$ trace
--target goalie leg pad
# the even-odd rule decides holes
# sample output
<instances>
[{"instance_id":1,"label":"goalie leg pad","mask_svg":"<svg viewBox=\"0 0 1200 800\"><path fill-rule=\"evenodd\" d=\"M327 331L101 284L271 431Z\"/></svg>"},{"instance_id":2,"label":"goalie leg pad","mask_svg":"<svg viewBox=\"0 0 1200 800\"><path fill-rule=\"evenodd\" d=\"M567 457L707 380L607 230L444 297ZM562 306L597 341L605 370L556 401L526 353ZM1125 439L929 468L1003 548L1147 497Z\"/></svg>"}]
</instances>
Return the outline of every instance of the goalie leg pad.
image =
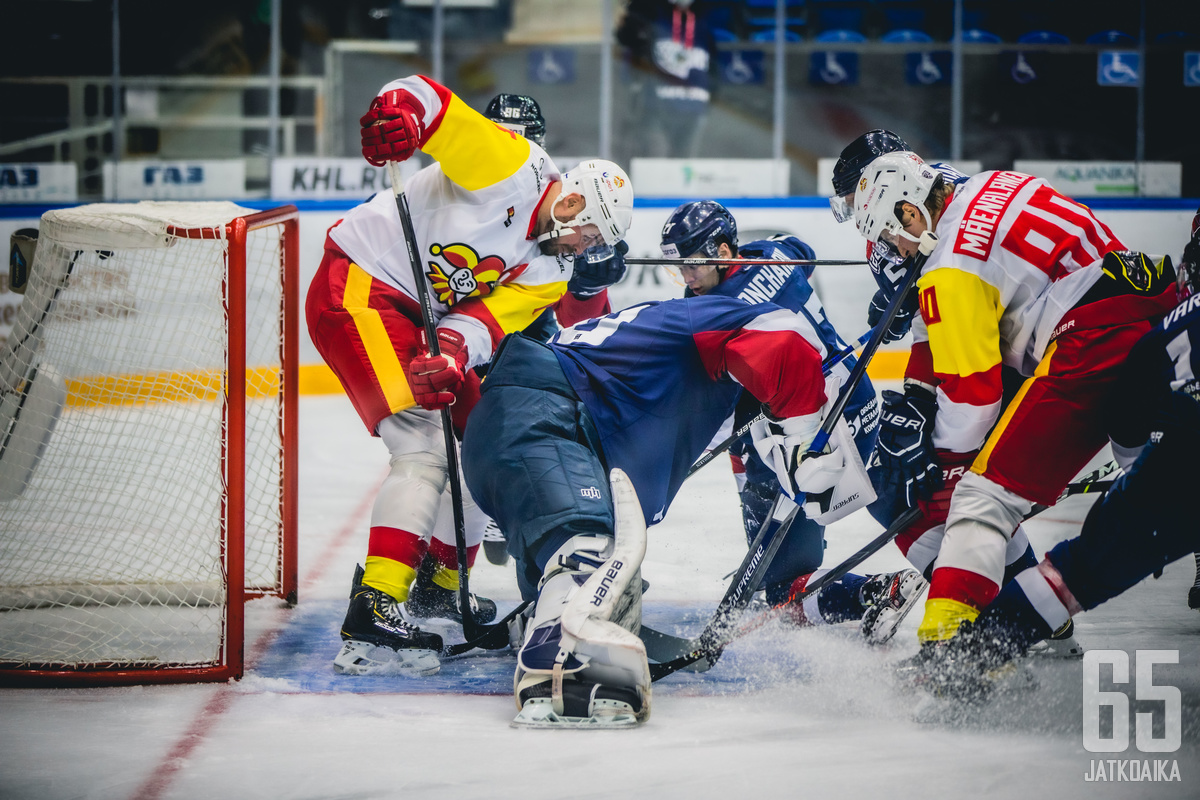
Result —
<instances>
[{"instance_id":1,"label":"goalie leg pad","mask_svg":"<svg viewBox=\"0 0 1200 800\"><path fill-rule=\"evenodd\" d=\"M630 480L619 470L613 470L611 480L616 516L616 537L575 536L560 549L547 565L533 620L518 658L513 694L521 711L513 725L574 726L639 724L649 717L651 680L645 646L636 633L641 623L641 563L646 547L644 517ZM586 717L568 712L568 696L571 711L586 712ZM626 702L631 696L639 699L636 703Z\"/></svg>"}]
</instances>

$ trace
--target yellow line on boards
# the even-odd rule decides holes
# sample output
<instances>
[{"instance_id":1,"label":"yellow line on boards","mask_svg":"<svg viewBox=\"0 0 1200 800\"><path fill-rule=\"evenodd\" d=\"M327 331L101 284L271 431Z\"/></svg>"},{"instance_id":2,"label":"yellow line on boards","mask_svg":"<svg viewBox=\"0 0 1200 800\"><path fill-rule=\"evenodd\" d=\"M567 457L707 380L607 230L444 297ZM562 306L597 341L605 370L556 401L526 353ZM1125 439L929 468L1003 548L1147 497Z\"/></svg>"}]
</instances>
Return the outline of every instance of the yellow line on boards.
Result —
<instances>
[{"instance_id":1,"label":"yellow line on boards","mask_svg":"<svg viewBox=\"0 0 1200 800\"><path fill-rule=\"evenodd\" d=\"M322 364L301 365L298 372L299 394L306 395L338 394L343 392L341 385L330 368ZM903 378L909 355L908 350L881 350L876 352L867 369L868 376L873 380L886 381L898 381Z\"/></svg>"}]
</instances>

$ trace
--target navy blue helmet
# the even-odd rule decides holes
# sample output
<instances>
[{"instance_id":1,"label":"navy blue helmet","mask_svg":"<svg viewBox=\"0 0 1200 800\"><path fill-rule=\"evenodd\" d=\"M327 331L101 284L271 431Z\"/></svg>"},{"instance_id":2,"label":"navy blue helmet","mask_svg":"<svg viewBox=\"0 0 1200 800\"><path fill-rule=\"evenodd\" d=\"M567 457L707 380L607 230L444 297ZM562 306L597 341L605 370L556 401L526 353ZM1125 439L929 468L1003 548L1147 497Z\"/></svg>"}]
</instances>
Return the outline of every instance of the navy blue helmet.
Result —
<instances>
[{"instance_id":1,"label":"navy blue helmet","mask_svg":"<svg viewBox=\"0 0 1200 800\"><path fill-rule=\"evenodd\" d=\"M519 134L541 146L545 146L546 123L538 104L533 98L525 95L502 93L494 97L489 103L483 115L489 119L513 130Z\"/></svg>"},{"instance_id":2,"label":"navy blue helmet","mask_svg":"<svg viewBox=\"0 0 1200 800\"><path fill-rule=\"evenodd\" d=\"M864 168L877 157L890 152L911 150L907 143L898 135L886 129L875 129L861 135L843 149L834 168L832 180L835 197L853 194Z\"/></svg>"},{"instance_id":3,"label":"navy blue helmet","mask_svg":"<svg viewBox=\"0 0 1200 800\"><path fill-rule=\"evenodd\" d=\"M662 253L669 258L687 258L699 253L708 258L717 258L719 244L725 241L736 254L737 238L737 226L733 217L725 207L715 201L707 200L684 204L673 212L663 227L661 243Z\"/></svg>"}]
</instances>

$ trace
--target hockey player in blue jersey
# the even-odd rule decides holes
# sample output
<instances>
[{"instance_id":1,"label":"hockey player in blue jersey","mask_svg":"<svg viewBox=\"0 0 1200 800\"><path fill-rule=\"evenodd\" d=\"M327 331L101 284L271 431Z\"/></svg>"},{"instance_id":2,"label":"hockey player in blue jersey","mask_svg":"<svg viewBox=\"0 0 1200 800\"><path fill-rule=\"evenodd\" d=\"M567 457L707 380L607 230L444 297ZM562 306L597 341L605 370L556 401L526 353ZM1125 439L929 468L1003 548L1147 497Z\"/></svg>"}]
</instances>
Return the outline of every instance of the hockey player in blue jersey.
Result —
<instances>
[{"instance_id":1,"label":"hockey player in blue jersey","mask_svg":"<svg viewBox=\"0 0 1200 800\"><path fill-rule=\"evenodd\" d=\"M746 392L767 406L771 418L755 427L756 443L771 460L782 489L802 503L805 493L840 492L850 483L866 502L872 496L864 474L846 464L854 443L844 416L834 428L827 450L803 458L821 426L824 408L836 398L839 379L821 374L826 347L807 318L780 307L714 296L642 304L562 330L545 345L520 335L509 336L498 350L463 439L464 473L473 498L507 533L523 598L538 600L520 649L515 684L519 725L637 724L650 714L650 678L645 646L634 632L640 628L641 582L639 568L645 545L645 527L661 520L692 466Z\"/></svg>"},{"instance_id":2,"label":"hockey player in blue jersey","mask_svg":"<svg viewBox=\"0 0 1200 800\"><path fill-rule=\"evenodd\" d=\"M886 153L912 150L898 134L886 129L874 129L859 136L843 149L834 167L832 177L833 195L830 199L830 206L836 220L842 224L853 219L853 202L855 190L865 168L877 157ZM906 257L886 242L867 242L868 264L878 287L868 307L868 325L875 326L907 273ZM885 335L884 343L902 339L909 331L917 306L915 295L902 306ZM929 165L940 172L947 184L959 185L969 178L948 164L939 162Z\"/></svg>"},{"instance_id":3,"label":"hockey player in blue jersey","mask_svg":"<svg viewBox=\"0 0 1200 800\"><path fill-rule=\"evenodd\" d=\"M850 575L800 602L791 603L811 578L819 576L825 548L824 525L806 516L793 524L764 579L765 600L773 606L792 603L788 610L795 623L817 625L859 620L864 637L873 644L889 641L903 617L915 605L926 581L914 570L868 576ZM736 298L748 303L772 302L804 316L829 352L839 352L847 347L830 322L810 282L813 266L720 263L681 265L680 271L687 286L685 296L718 295ZM683 204L670 215L662 230L661 249L667 258L725 260L814 260L814 251L797 237L786 234L739 245L735 217L719 202L708 200ZM748 435L729 449L738 481L747 541L753 541L780 491L772 469L757 455ZM873 386L865 377L857 386L845 410L862 461L869 461L877 436L879 408ZM744 397L735 416L735 430L759 413L759 405L753 397ZM847 376L856 363L852 356L834 368L840 376Z\"/></svg>"},{"instance_id":4,"label":"hockey player in blue jersey","mask_svg":"<svg viewBox=\"0 0 1200 800\"><path fill-rule=\"evenodd\" d=\"M1194 512L1195 457L1200 448L1200 231L1195 228L1177 272L1181 301L1130 353L1106 407L1114 450L1125 472L1088 513L1079 536L1056 545L1039 564L1024 571L1008 582L973 622L966 622L935 659L907 666L912 679L937 694L972 700L986 697L993 681L1010 664L1077 614L1112 599L1170 563L1199 549L1200 535Z\"/></svg>"}]
</instances>

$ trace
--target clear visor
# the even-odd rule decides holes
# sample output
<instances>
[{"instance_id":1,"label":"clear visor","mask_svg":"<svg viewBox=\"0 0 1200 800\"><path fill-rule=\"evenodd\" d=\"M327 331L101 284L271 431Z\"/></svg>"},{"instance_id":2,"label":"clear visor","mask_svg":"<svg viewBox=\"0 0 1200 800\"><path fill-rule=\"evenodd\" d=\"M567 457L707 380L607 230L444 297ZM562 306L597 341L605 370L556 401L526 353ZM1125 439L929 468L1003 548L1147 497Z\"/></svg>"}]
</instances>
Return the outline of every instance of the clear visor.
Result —
<instances>
[{"instance_id":1,"label":"clear visor","mask_svg":"<svg viewBox=\"0 0 1200 800\"><path fill-rule=\"evenodd\" d=\"M849 221L853 218L853 200L852 196L834 196L829 199L830 208L837 222L842 223Z\"/></svg>"},{"instance_id":2,"label":"clear visor","mask_svg":"<svg viewBox=\"0 0 1200 800\"><path fill-rule=\"evenodd\" d=\"M899 252L903 252L900 247L900 243L904 241L915 243L919 242L919 239L905 231L897 220L894 224L888 223L881 232L879 237L879 241L888 245Z\"/></svg>"},{"instance_id":3,"label":"clear visor","mask_svg":"<svg viewBox=\"0 0 1200 800\"><path fill-rule=\"evenodd\" d=\"M600 244L589 247L584 254L588 263L599 263L610 260L613 256L615 252L613 246L606 244Z\"/></svg>"}]
</instances>

